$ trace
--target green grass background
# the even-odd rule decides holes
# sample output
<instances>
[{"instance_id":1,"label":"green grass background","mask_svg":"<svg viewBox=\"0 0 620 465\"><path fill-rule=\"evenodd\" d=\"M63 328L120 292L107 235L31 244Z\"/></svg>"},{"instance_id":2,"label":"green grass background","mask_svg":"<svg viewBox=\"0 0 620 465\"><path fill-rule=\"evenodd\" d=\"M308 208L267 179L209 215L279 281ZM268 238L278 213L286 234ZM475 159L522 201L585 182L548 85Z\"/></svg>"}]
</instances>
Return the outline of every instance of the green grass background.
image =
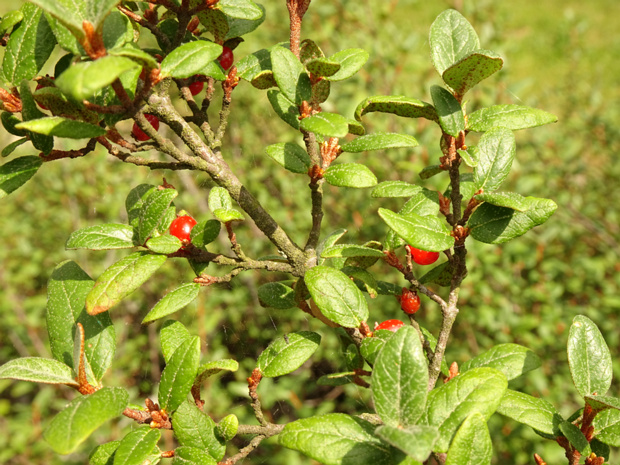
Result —
<instances>
[{"instance_id":1,"label":"green grass background","mask_svg":"<svg viewBox=\"0 0 620 465\"><path fill-rule=\"evenodd\" d=\"M620 166L617 160L620 143L618 3L614 0L428 1L314 0L307 15L302 36L316 40L328 55L345 48L362 47L370 52L369 62L353 79L334 86L325 110L351 115L357 104L368 95L399 94L430 101L429 87L441 81L430 64L427 34L434 17L446 8L457 7L477 29L483 48L494 50L505 58L504 69L469 93L468 111L495 103L514 103L542 108L559 116L558 124L517 133L517 158L504 189L555 200L560 208L547 224L503 246L490 246L469 242L469 273L461 294L461 310L446 357L461 363L497 343L514 342L528 346L544 359L543 367L510 384L515 388L549 400L567 417L580 405L566 362L565 346L572 317L584 313L598 324L611 349L616 380L620 376L618 314L620 310L620 206ZM64 242L71 232L84 226L125 220L124 197L132 187L142 182L160 183L162 174L112 161L103 151L84 158L46 164L30 183L0 202L0 364L20 356L50 356L45 326L46 282L55 265L66 259L74 259L94 278L124 254L115 252L64 251ZM207 409L216 420L233 412L245 423L253 423L244 380L255 365L256 357L273 338L289 330L314 329L324 335L321 347L306 368L281 379L265 380L258 392L273 421L283 422L331 411L358 412L369 410L369 394L355 387L328 388L314 385L320 375L344 369L344 362L336 335L297 312L260 308L255 291L260 284L282 277L245 273L230 286L206 289L195 303L176 316L204 341L203 360L234 357L242 364L238 373L210 380L203 389ZM237 89L224 154L246 184L297 242L304 242L310 222L307 178L284 172L263 154L267 144L297 140L295 132L274 117L265 95L243 82ZM74 395L69 389L0 380L0 432L0 464L84 464L89 451L98 443L122 437L130 421L122 420L99 430L78 452L66 457L56 456L40 436L47 423ZM105 379L106 385L126 387L135 403L156 394L155 383L162 367L156 325L141 327L140 320L165 292L193 278L187 264L171 261L153 279L111 312L117 329L118 348L115 363ZM367 131L401 131L418 137L420 148L348 155L342 161L358 161L370 165L380 180L401 179L444 190L446 179L436 178L421 182L416 173L439 158L438 131L424 122L371 113L365 120ZM383 238L387 229L375 212L380 207L398 209L400 202L370 199L368 190L327 189L325 232L345 227L349 243ZM490 423L495 449L495 463L530 464L535 451L549 463L564 463L562 449L525 428L496 414ZM267 21L234 52L237 58L288 38L284 1L266 0ZM205 201L211 182L199 173L165 173L166 178L181 191L175 204L200 218L210 217ZM306 464L311 460L279 447L270 439L243 463ZM238 227L239 241L254 257L275 252L251 223ZM400 317L396 299L380 297L370 303L371 322ZM419 320L435 332L439 324L438 307L425 299ZM0 3L0 16L24 3L6 0ZM609 395L620 396L620 383L614 381ZM27 143L14 156L35 153ZM0 130L1 146L15 139ZM163 447L173 448L172 437L164 435ZM377 269L402 285L387 269ZM130 124L122 123L120 129L129 132Z\"/></svg>"}]
</instances>

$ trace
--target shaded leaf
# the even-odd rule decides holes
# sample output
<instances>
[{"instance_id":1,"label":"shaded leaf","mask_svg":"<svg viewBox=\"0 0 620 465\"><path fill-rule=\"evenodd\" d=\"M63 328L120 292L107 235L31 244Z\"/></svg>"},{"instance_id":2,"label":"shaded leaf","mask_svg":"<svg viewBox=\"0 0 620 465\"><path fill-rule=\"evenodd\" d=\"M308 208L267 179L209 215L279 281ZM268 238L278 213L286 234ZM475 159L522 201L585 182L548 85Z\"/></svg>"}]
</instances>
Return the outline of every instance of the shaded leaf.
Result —
<instances>
[{"instance_id":1,"label":"shaded leaf","mask_svg":"<svg viewBox=\"0 0 620 465\"><path fill-rule=\"evenodd\" d=\"M306 174L312 163L308 154L305 150L295 143L280 143L271 145L266 148L267 155L286 169L294 173Z\"/></svg>"},{"instance_id":2,"label":"shaded leaf","mask_svg":"<svg viewBox=\"0 0 620 465\"><path fill-rule=\"evenodd\" d=\"M459 136L460 132L465 130L465 121L463 112L459 102L449 91L442 87L435 85L431 87L431 95L438 117L440 125L444 133L450 134L455 137Z\"/></svg>"},{"instance_id":3,"label":"shaded leaf","mask_svg":"<svg viewBox=\"0 0 620 465\"><path fill-rule=\"evenodd\" d=\"M22 157L16 158L0 166L0 200L17 189L27 182L38 170L42 164L42 160L36 156L26 156Z\"/></svg>"},{"instance_id":4,"label":"shaded leaf","mask_svg":"<svg viewBox=\"0 0 620 465\"><path fill-rule=\"evenodd\" d=\"M260 286L257 291L259 300L262 306L279 309L289 309L297 306L295 299L295 291L291 287L279 282L273 282L271 283L267 283Z\"/></svg>"},{"instance_id":5,"label":"shaded leaf","mask_svg":"<svg viewBox=\"0 0 620 465\"><path fill-rule=\"evenodd\" d=\"M449 85L458 95L463 95L477 84L501 69L503 65L503 61L501 57L492 51L486 50L477 50L464 57L444 71L442 77L445 83Z\"/></svg>"},{"instance_id":6,"label":"shaded leaf","mask_svg":"<svg viewBox=\"0 0 620 465\"><path fill-rule=\"evenodd\" d=\"M425 461L430 455L433 446L438 437L438 432L436 428L422 425L411 425L404 428L384 425L377 428L375 434L386 442L406 453L410 457L421 462Z\"/></svg>"},{"instance_id":7,"label":"shaded leaf","mask_svg":"<svg viewBox=\"0 0 620 465\"><path fill-rule=\"evenodd\" d=\"M162 372L158 395L158 401L161 407L168 412L172 412L178 408L185 400L190 391L196 376L199 363L200 353L200 339L196 336L181 343L176 349L170 358Z\"/></svg>"},{"instance_id":8,"label":"shaded leaf","mask_svg":"<svg viewBox=\"0 0 620 465\"><path fill-rule=\"evenodd\" d=\"M194 246L204 248L218 237L221 227L221 223L216 220L204 220L199 222L191 229L190 238L191 242Z\"/></svg>"},{"instance_id":9,"label":"shaded leaf","mask_svg":"<svg viewBox=\"0 0 620 465\"><path fill-rule=\"evenodd\" d=\"M278 116L285 122L295 129L299 129L300 125L300 122L298 118L300 115L298 107L290 101L279 91L272 89L267 92L268 99L272 107Z\"/></svg>"}]
</instances>

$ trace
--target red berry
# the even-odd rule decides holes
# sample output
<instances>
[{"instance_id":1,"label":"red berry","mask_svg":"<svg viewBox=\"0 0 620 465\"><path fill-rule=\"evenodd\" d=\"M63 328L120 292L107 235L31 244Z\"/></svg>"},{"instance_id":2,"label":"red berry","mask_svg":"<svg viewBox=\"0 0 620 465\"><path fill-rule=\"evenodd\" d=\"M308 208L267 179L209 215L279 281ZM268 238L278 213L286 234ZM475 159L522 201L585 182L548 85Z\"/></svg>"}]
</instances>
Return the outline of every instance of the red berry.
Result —
<instances>
[{"instance_id":1,"label":"red berry","mask_svg":"<svg viewBox=\"0 0 620 465\"><path fill-rule=\"evenodd\" d=\"M416 292L412 291L407 288L403 287L401 295L397 297L399 300L401 305L401 309L407 314L415 314L420 307L420 298Z\"/></svg>"},{"instance_id":2,"label":"red berry","mask_svg":"<svg viewBox=\"0 0 620 465\"><path fill-rule=\"evenodd\" d=\"M192 217L188 215L184 215L176 218L172 222L169 229L171 235L175 236L182 241L189 241L192 228L197 224L197 221Z\"/></svg>"},{"instance_id":3,"label":"red berry","mask_svg":"<svg viewBox=\"0 0 620 465\"><path fill-rule=\"evenodd\" d=\"M198 94L203 91L204 86L204 82L200 81L196 81L196 82L191 83L188 87L192 95L194 96Z\"/></svg>"},{"instance_id":4,"label":"red berry","mask_svg":"<svg viewBox=\"0 0 620 465\"><path fill-rule=\"evenodd\" d=\"M390 319L392 320L387 320L383 322L375 327L375 330L388 330L394 332L396 332L399 328L403 326L405 324L401 321L396 319Z\"/></svg>"},{"instance_id":5,"label":"red berry","mask_svg":"<svg viewBox=\"0 0 620 465\"><path fill-rule=\"evenodd\" d=\"M414 262L420 265L428 265L436 262L439 257L439 252L431 252L418 249L409 245L405 247L407 247L413 258Z\"/></svg>"},{"instance_id":6,"label":"red berry","mask_svg":"<svg viewBox=\"0 0 620 465\"><path fill-rule=\"evenodd\" d=\"M221 54L218 59L218 60L220 64L224 70L228 70L232 65L234 60L234 56L233 52L229 47L225 46L223 46L223 50Z\"/></svg>"},{"instance_id":7,"label":"red berry","mask_svg":"<svg viewBox=\"0 0 620 465\"><path fill-rule=\"evenodd\" d=\"M151 139L135 122L132 130L132 134L135 139L139 141L145 141ZM159 122L158 118L154 115L149 114L145 114L144 116L155 130L158 130L159 126Z\"/></svg>"}]
</instances>

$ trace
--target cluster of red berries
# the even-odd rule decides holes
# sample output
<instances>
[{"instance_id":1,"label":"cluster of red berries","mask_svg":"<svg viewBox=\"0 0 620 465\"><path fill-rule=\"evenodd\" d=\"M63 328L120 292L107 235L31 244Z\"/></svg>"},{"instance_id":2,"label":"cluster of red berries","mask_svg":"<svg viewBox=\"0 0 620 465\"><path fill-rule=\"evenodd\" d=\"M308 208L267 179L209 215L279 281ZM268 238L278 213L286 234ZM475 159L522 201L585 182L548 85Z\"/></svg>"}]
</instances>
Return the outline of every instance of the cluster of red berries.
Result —
<instances>
[{"instance_id":1,"label":"cluster of red berries","mask_svg":"<svg viewBox=\"0 0 620 465\"><path fill-rule=\"evenodd\" d=\"M234 55L232 49L226 46L223 46L223 50L218 59L221 66L227 71L232 65L234 61ZM188 87L192 96L198 95L204 89L204 82L199 80L199 75L193 76L194 81ZM149 140L150 138L135 122L132 129L132 136L138 141L143 142ZM145 117L154 128L157 131L159 127L159 121L155 115L146 114ZM146 76L146 72L144 70L140 77L144 80Z\"/></svg>"}]
</instances>

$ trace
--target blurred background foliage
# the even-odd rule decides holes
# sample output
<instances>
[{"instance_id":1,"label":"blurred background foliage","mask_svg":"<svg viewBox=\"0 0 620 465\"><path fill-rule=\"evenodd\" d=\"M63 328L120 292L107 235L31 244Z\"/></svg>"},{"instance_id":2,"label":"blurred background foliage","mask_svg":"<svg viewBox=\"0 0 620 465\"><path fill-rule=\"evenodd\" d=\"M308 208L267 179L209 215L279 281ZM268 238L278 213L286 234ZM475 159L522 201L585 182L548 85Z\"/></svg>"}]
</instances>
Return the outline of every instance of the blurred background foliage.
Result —
<instances>
[{"instance_id":1,"label":"blurred background foliage","mask_svg":"<svg viewBox=\"0 0 620 465\"><path fill-rule=\"evenodd\" d=\"M573 316L584 313L598 324L617 361L619 353L620 267L619 221L620 165L614 155L620 150L619 76L620 34L609 23L618 9L617 0L559 0L510 2L490 0L418 1L314 0L306 17L302 37L314 39L328 55L349 47L368 49L370 58L364 69L350 80L333 85L331 97L323 109L351 116L356 105L368 95L401 94L430 101L429 87L441 81L430 64L427 34L433 19L446 8L458 8L480 34L482 47L502 54L505 68L469 94L468 111L493 104L515 103L544 109L559 116L558 124L517 133L517 158L504 190L553 199L560 205L557 212L545 225L501 247L469 242L469 273L461 293L460 314L446 354L448 362L462 362L498 343L515 342L531 348L545 360L542 368L512 382L512 387L550 400L567 417L579 406L566 361L565 344ZM88 225L125 221L124 197L138 183L160 184L163 174L119 163L100 150L84 158L46 164L31 182L0 203L0 364L21 356L50 356L45 325L46 283L54 267L63 260L74 259L94 278L125 253L64 251L64 242L72 231ZM326 387L313 382L321 375L345 369L338 335L297 311L279 311L259 306L256 291L258 285L285 277L248 272L227 286L204 289L198 300L176 316L204 341L203 360L234 357L242 364L239 372L210 380L204 387L205 409L217 420L232 412L244 423L253 423L245 381L259 353L279 334L298 329L316 329L324 336L320 350L305 367L282 379L265 379L258 391L272 421L283 422L324 412L361 412L369 409L369 393L354 386ZM264 94L244 82L237 88L224 153L243 181L298 243L304 243L310 223L308 178L286 172L264 155L265 145L298 140L298 136L274 114ZM40 437L43 428L74 394L70 389L0 380L0 464L81 464L95 444L120 437L130 422L124 419L98 431L78 453L58 458ZM148 283L112 311L118 342L116 361L105 380L108 385L128 388L134 403L156 394L156 382L163 366L158 339L159 322L143 328L139 321L165 293L195 276L185 261L171 260ZM365 117L366 132L397 131L414 135L420 142L418 149L343 155L342 160L367 163L381 180L400 179L443 190L448 180L440 176L422 182L416 173L439 158L439 130L425 121L372 114ZM326 187L325 233L347 227L347 243L383 239L388 229L375 213L380 206L398 209L403 202L370 198L369 191ZM564 463L561 448L497 414L491 420L496 463L531 464L534 451L551 463ZM263 47L288 39L286 9L283 1L262 0L267 12L266 22L235 50L236 60ZM201 174L178 172L164 175L181 192L175 203L199 219L210 217L205 200L212 183ZM280 447L271 438L243 463L304 464L312 461ZM240 243L254 257L275 253L272 246L249 221L236 227ZM371 322L401 317L396 298L381 296L370 302ZM436 333L440 319L437 306L424 298L418 321ZM20 7L23 1L2 0L0 15ZM615 363L612 395L619 396L620 364ZM387 269L376 265L375 270L399 285L405 284ZM0 131L1 147L15 138ZM27 143L14 156L34 153ZM166 447L173 448L172 437L164 434ZM130 122L118 125L128 135ZM215 247L227 252L225 239ZM237 437L234 446L245 444Z\"/></svg>"}]
</instances>

